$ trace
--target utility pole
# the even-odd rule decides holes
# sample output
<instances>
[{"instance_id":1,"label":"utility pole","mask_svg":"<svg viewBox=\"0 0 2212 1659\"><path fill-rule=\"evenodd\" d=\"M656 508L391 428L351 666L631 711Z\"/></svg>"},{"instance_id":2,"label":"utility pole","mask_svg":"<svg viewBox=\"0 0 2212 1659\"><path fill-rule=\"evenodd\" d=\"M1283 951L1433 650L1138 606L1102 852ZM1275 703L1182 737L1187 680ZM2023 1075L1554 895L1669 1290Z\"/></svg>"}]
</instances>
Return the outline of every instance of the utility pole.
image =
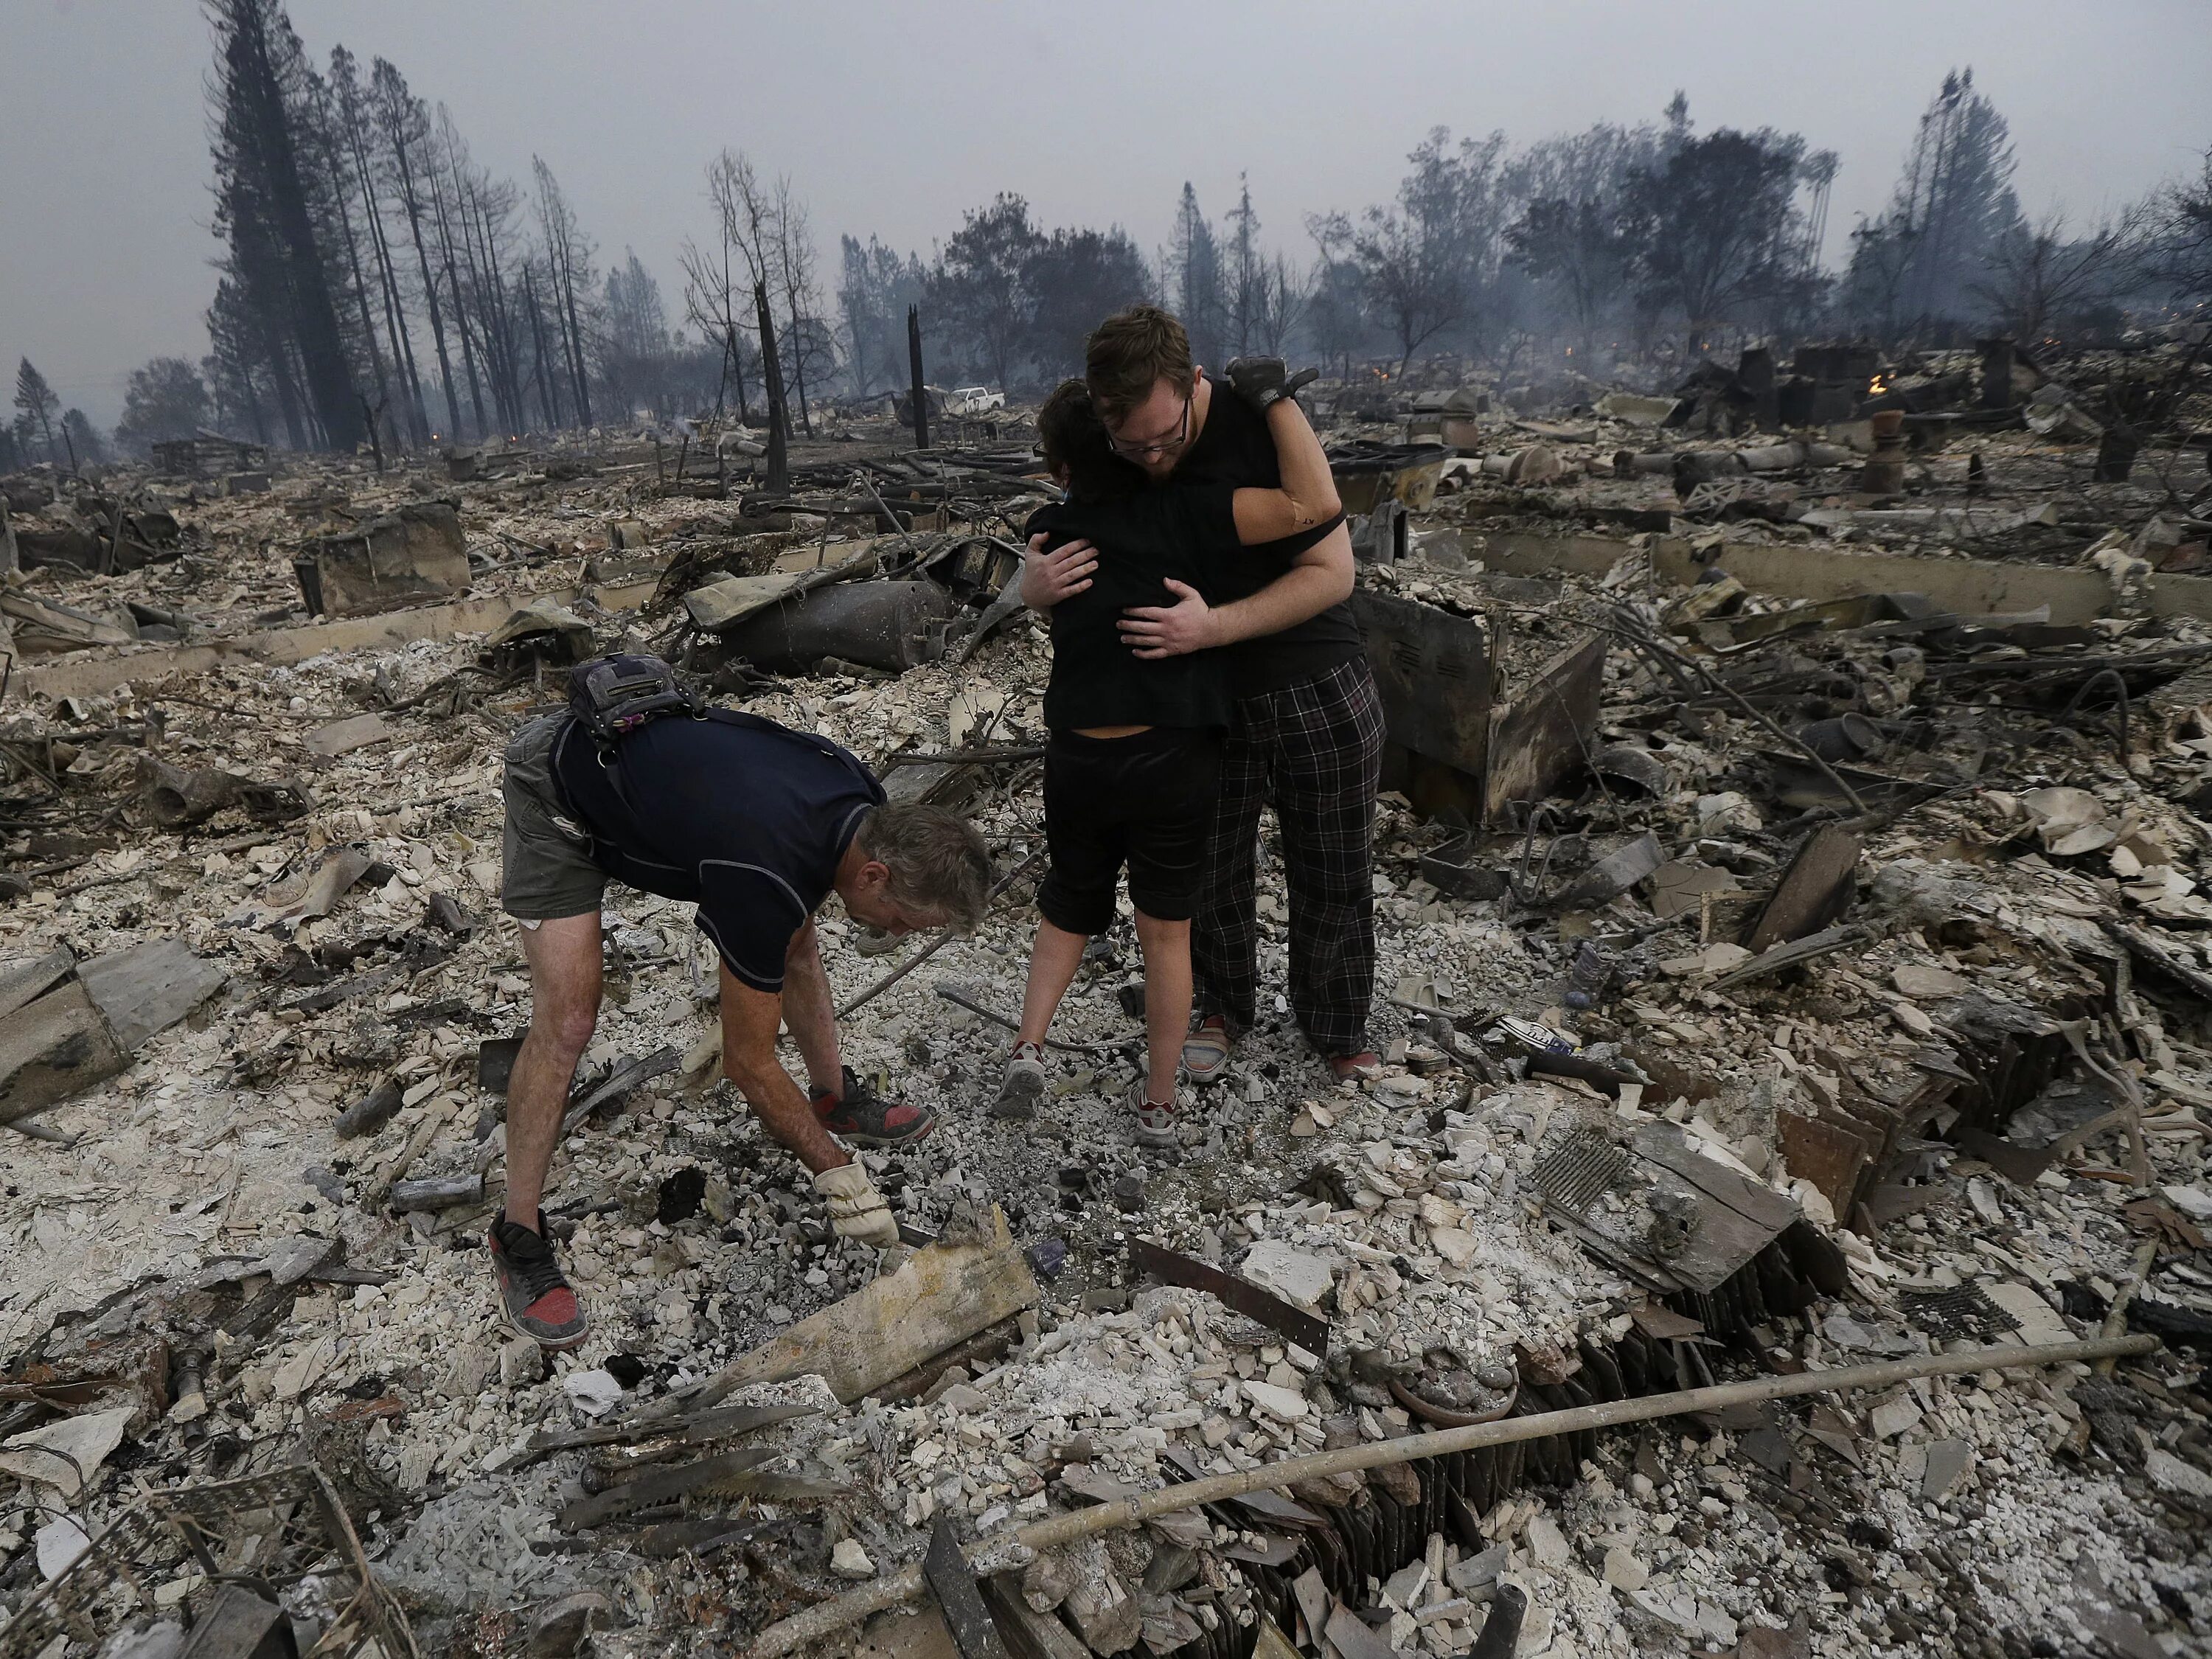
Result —
<instances>
[{"instance_id":1,"label":"utility pole","mask_svg":"<svg viewBox=\"0 0 2212 1659\"><path fill-rule=\"evenodd\" d=\"M790 494L787 421L782 380L775 331L764 283L756 284L754 291L763 361L769 428L766 489L772 495Z\"/></svg>"},{"instance_id":2,"label":"utility pole","mask_svg":"<svg viewBox=\"0 0 2212 1659\"><path fill-rule=\"evenodd\" d=\"M925 451L929 448L928 410L925 386L921 331L917 306L909 304L908 316L908 338L909 353L911 410L916 450Z\"/></svg>"}]
</instances>

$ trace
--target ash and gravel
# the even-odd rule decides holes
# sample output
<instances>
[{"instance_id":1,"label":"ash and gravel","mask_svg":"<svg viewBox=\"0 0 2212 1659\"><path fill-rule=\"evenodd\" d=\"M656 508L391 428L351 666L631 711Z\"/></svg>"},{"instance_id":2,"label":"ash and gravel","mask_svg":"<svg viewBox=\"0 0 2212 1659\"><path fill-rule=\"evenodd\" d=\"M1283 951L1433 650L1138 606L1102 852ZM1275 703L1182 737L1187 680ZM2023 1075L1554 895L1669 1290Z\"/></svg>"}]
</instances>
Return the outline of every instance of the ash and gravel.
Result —
<instances>
[{"instance_id":1,"label":"ash and gravel","mask_svg":"<svg viewBox=\"0 0 2212 1659\"><path fill-rule=\"evenodd\" d=\"M830 1234L796 1164L767 1141L710 1066L646 1087L567 1143L547 1201L596 1329L584 1348L549 1363L498 1326L476 1211L400 1223L361 1206L367 1181L432 1110L451 1117L419 1172L465 1165L496 1118L473 1079L478 1042L520 1030L529 1005L518 944L495 906L499 737L538 697L526 686L453 711L393 714L396 738L313 772L314 813L225 852L139 847L94 859L65 895L46 884L0 914L0 956L66 939L82 956L167 934L231 968L232 988L201 1017L157 1038L125 1075L49 1115L81 1146L9 1145L0 1217L0 1358L123 1288L301 1234L343 1237L349 1262L392 1273L386 1286L307 1286L268 1341L210 1370L215 1420L249 1461L282 1458L311 1412L388 1391L405 1407L367 1431L367 1454L405 1500L371 1528L380 1566L432 1619L598 1586L639 1643L704 1582L742 1623L760 1612L744 1567L700 1568L565 1547L550 1519L578 1477L579 1455L525 1462L529 1434L578 1420L562 1378L632 1355L651 1401L858 1287L875 1264ZM1543 1219L1527 1177L1553 1120L1595 1103L1553 1082L1476 1087L1395 1064L1368 1086L1333 1088L1275 1002L1224 1085L1200 1096L1178 1159L1140 1157L1115 1105L1137 1032L1116 994L1139 971L1127 935L1079 978L1057 1034L1122 1054L1063 1056L1036 1123L988 1116L1006 1034L934 994L942 979L1017 1007L1029 926L1024 885L975 938L955 942L846 1024L848 1060L941 1115L921 1147L867 1158L907 1222L931 1231L959 1203L1001 1204L1018 1237L1070 1246L1018 1349L924 1402L866 1404L777 1432L788 1462L852 1483L819 1544L855 1537L879 1571L915 1558L940 1509L976 1529L1042 1515L1079 1438L1095 1468L1139 1487L1176 1477L1160 1455L1173 1441L1214 1471L1409 1426L1202 1294L1127 1284L1119 1245L1132 1232L1233 1267L1258 1243L1326 1278L1338 1342L1407 1358L1442 1342L1477 1365L1622 1328L1638 1292ZM2207 1617L2203 1434L2190 1367L2172 1360L2164 1409L2115 1408L2083 1373L1963 1378L1844 1405L1845 1455L1779 1416L1784 1474L1744 1453L1742 1425L1663 1425L1608 1443L1569 1490L1522 1494L1484 1519L1532 1600L1528 1655L1723 1648L1802 1618L1812 1653L2008 1652L2015 1641L2089 1642L2102 1599L2170 1613L2160 1644L2182 1653ZM1697 1109L1646 1097L1705 1145L1831 1217L1768 1150L1778 1105L1907 1073L1925 1016L1896 985L1898 967L1935 967L2034 1003L2076 981L2082 913L2112 903L2111 878L2032 860L1943 861L2017 827L2018 794L2056 774L1925 811L1871 852L1892 923L1805 990L1721 995L1676 934L1586 1036L1663 1048L1719 1085ZM1869 1242L1845 1234L1853 1295L1798 1345L1806 1364L1843 1364L1940 1342L1905 1317L1905 1292L1981 1282L2022 1285L2058 1334L2067 1284L2116 1289L2134 1248L2115 1182L2059 1171L2016 1188L1941 1151L1929 1168L1942 1196ZM1380 988L1459 1012L1556 1010L1571 943L1425 887L1416 859L1443 834L1386 800L1379 831ZM300 764L304 733L358 708L364 684L400 701L470 663L475 641L458 639L202 674L194 694L253 718L168 703L171 742L252 771ZM1004 697L995 740L1036 737L1047 662L1039 630L1019 622L964 671L928 667L884 685L820 680L747 706L833 736L868 758L944 742L953 699L980 679ZM713 1029L707 957L683 906L618 890L609 897L609 989L586 1073L666 1044L695 1055ZM303 1022L283 1017L295 955L417 933L441 893L481 923L450 957L367 1004ZM233 920L321 848L356 843L393 873L287 938ZM1679 812L1714 842L1741 826L1717 739L1669 749ZM2095 787L2170 836L2181 869L2203 870L2204 840L2136 778L2109 769ZM980 818L1004 864L1036 844L1039 805L1031 784L986 795ZM1973 884L1985 939L1963 955L1918 914L1936 878ZM1462 1651L1479 1620L1449 1613L1449 1571L1401 1611L1423 1651ZM333 1120L388 1071L420 1095L372 1139L337 1141ZM2204 1135L2177 1120L2149 1141L2158 1188L2203 1194ZM210 1436L173 1423L150 1433L137 1467L150 1480L203 1474ZM871 985L902 956L861 957L834 913L823 927L840 1000ZM663 1182L690 1170L706 1175L699 1212L661 1222ZM27 1549L29 1489L0 1503L0 1556ZM154 687L88 701L77 717L106 724L159 700ZM2169 1073L2183 1089L2206 1090L2205 1054L2172 1033ZM1262 982L1281 985L1284 915L1262 907ZM2185 1297L2212 1285L2185 1260L2162 1287ZM111 1483L82 1505L95 1523L129 1494ZM1414 1035L1383 1006L1376 1042ZM1111 1194L1133 1171L1144 1194L1125 1211ZM1930 1457L1958 1470L1930 1496Z\"/></svg>"}]
</instances>

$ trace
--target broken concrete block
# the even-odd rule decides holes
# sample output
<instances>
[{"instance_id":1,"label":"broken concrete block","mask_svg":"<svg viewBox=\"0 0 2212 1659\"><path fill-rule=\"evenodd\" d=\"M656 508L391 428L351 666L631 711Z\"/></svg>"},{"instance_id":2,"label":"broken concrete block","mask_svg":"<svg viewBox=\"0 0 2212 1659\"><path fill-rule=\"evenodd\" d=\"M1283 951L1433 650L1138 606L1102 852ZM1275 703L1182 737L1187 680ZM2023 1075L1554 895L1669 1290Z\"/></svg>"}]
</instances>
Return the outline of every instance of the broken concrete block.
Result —
<instances>
[{"instance_id":1,"label":"broken concrete block","mask_svg":"<svg viewBox=\"0 0 2212 1659\"><path fill-rule=\"evenodd\" d=\"M1602 1575L1606 1583L1617 1589L1632 1591L1642 1589L1650 1578L1650 1569L1643 1561L1627 1549L1616 1546L1607 1549L1603 1560Z\"/></svg>"},{"instance_id":2,"label":"broken concrete block","mask_svg":"<svg viewBox=\"0 0 2212 1659\"><path fill-rule=\"evenodd\" d=\"M27 1117L122 1071L127 1058L83 983L72 980L0 1017L0 1124Z\"/></svg>"},{"instance_id":3,"label":"broken concrete block","mask_svg":"<svg viewBox=\"0 0 2212 1659\"><path fill-rule=\"evenodd\" d=\"M848 1537L838 1542L832 1553L831 1568L839 1577L857 1581L872 1578L876 1573L875 1564L858 1540Z\"/></svg>"},{"instance_id":4,"label":"broken concrete block","mask_svg":"<svg viewBox=\"0 0 2212 1659\"><path fill-rule=\"evenodd\" d=\"M1973 1464L1972 1443L1961 1439L1945 1439L1929 1443L1926 1449L1926 1461L1922 1486L1923 1498L1936 1502L1947 1496Z\"/></svg>"},{"instance_id":5,"label":"broken concrete block","mask_svg":"<svg viewBox=\"0 0 2212 1659\"><path fill-rule=\"evenodd\" d=\"M304 744L313 754L334 757L386 740L396 735L394 729L376 713L368 713L342 719L308 733Z\"/></svg>"},{"instance_id":6,"label":"broken concrete block","mask_svg":"<svg viewBox=\"0 0 2212 1659\"><path fill-rule=\"evenodd\" d=\"M105 1018L118 1046L127 1053L185 1018L228 982L228 972L220 965L197 957L179 939L165 939L149 941L86 962L78 975Z\"/></svg>"},{"instance_id":7,"label":"broken concrete block","mask_svg":"<svg viewBox=\"0 0 2212 1659\"><path fill-rule=\"evenodd\" d=\"M1130 1595L1112 1570L1103 1542L1095 1537L1081 1540L1066 1552L1072 1571L1071 1587L1062 1607L1079 1634L1095 1653L1111 1655L1133 1647L1141 1634L1142 1613L1137 1600Z\"/></svg>"},{"instance_id":8,"label":"broken concrete block","mask_svg":"<svg viewBox=\"0 0 2212 1659\"><path fill-rule=\"evenodd\" d=\"M605 1622L611 1608L605 1597L595 1591L585 1590L558 1597L532 1610L528 1620L527 1652L531 1659L566 1659L579 1650L594 1626Z\"/></svg>"},{"instance_id":9,"label":"broken concrete block","mask_svg":"<svg viewBox=\"0 0 2212 1659\"><path fill-rule=\"evenodd\" d=\"M1262 1240L1254 1244L1241 1265L1242 1276L1302 1307L1315 1308L1333 1285L1333 1268L1326 1258L1275 1240Z\"/></svg>"},{"instance_id":10,"label":"broken concrete block","mask_svg":"<svg viewBox=\"0 0 2212 1659\"><path fill-rule=\"evenodd\" d=\"M309 611L333 617L376 611L467 592L471 575L459 513L443 501L410 503L347 534L313 541L294 564Z\"/></svg>"},{"instance_id":11,"label":"broken concrete block","mask_svg":"<svg viewBox=\"0 0 2212 1659\"><path fill-rule=\"evenodd\" d=\"M1909 1392L1887 1401L1875 1407L1869 1417L1869 1425L1877 1439L1888 1439L1904 1432L1921 1421L1923 1413Z\"/></svg>"},{"instance_id":12,"label":"broken concrete block","mask_svg":"<svg viewBox=\"0 0 2212 1659\"><path fill-rule=\"evenodd\" d=\"M52 1488L66 1503L74 1502L106 1459L117 1448L137 1407L127 1406L64 1419L13 1436L0 1443L0 1470L21 1480Z\"/></svg>"},{"instance_id":13,"label":"broken concrete block","mask_svg":"<svg viewBox=\"0 0 2212 1659\"><path fill-rule=\"evenodd\" d=\"M52 1583L90 1549L90 1539L81 1525L71 1516L63 1516L40 1528L34 1534L34 1549L38 1569L43 1580Z\"/></svg>"},{"instance_id":14,"label":"broken concrete block","mask_svg":"<svg viewBox=\"0 0 2212 1659\"><path fill-rule=\"evenodd\" d=\"M1249 1380L1240 1383L1242 1391L1249 1401L1272 1416L1285 1421L1297 1421L1304 1418L1311 1408L1302 1392L1262 1381Z\"/></svg>"},{"instance_id":15,"label":"broken concrete block","mask_svg":"<svg viewBox=\"0 0 2212 1659\"><path fill-rule=\"evenodd\" d=\"M753 576L726 575L685 592L682 602L694 625L706 632L719 633L784 597L800 579L796 574L773 573Z\"/></svg>"},{"instance_id":16,"label":"broken concrete block","mask_svg":"<svg viewBox=\"0 0 2212 1659\"><path fill-rule=\"evenodd\" d=\"M1565 1565L1571 1558L1571 1547L1563 1531L1549 1516L1539 1515L1530 1520L1526 1529L1526 1540L1533 1559L1540 1565L1555 1568Z\"/></svg>"},{"instance_id":17,"label":"broken concrete block","mask_svg":"<svg viewBox=\"0 0 2212 1659\"><path fill-rule=\"evenodd\" d=\"M592 627L586 620L549 595L540 595L514 612L486 637L483 650L487 654L502 647L527 645L551 661L573 663L586 660L593 654L594 641Z\"/></svg>"}]
</instances>

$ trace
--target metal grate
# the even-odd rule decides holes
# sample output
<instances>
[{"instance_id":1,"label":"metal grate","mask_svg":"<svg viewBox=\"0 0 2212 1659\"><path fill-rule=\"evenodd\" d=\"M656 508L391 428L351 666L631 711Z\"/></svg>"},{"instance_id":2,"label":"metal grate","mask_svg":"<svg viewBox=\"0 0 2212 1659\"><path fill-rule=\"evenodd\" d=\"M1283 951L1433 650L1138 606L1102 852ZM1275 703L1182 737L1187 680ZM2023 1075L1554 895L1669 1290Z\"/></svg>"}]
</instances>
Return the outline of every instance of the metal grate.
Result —
<instances>
[{"instance_id":1,"label":"metal grate","mask_svg":"<svg viewBox=\"0 0 2212 1659\"><path fill-rule=\"evenodd\" d=\"M1900 1294L1904 1312L1917 1329L1943 1339L1969 1338L1991 1342L2020 1333L2020 1325L2014 1316L1993 1303L1978 1284L1931 1291L1905 1291Z\"/></svg>"},{"instance_id":2,"label":"metal grate","mask_svg":"<svg viewBox=\"0 0 2212 1659\"><path fill-rule=\"evenodd\" d=\"M1632 1165L1628 1156L1600 1129L1577 1126L1554 1139L1531 1172L1534 1182L1548 1202L1576 1216L1584 1216L1604 1192L1626 1188L1630 1182Z\"/></svg>"}]
</instances>

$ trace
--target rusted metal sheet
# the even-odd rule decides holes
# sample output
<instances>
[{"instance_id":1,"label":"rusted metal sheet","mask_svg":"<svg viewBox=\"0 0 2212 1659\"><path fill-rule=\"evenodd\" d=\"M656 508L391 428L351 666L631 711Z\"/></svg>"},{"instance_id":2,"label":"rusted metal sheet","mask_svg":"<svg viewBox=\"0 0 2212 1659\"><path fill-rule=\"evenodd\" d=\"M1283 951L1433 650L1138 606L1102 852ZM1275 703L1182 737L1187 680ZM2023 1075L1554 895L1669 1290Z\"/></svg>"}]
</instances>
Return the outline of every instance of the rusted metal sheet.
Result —
<instances>
[{"instance_id":1,"label":"rusted metal sheet","mask_svg":"<svg viewBox=\"0 0 2212 1659\"><path fill-rule=\"evenodd\" d=\"M1140 1238L1131 1238L1127 1249L1132 1269L1169 1283L1210 1292L1229 1308L1273 1329L1316 1356L1326 1357L1329 1328L1328 1322L1247 1280Z\"/></svg>"},{"instance_id":2,"label":"rusted metal sheet","mask_svg":"<svg viewBox=\"0 0 2212 1659\"><path fill-rule=\"evenodd\" d=\"M1843 915L1852 896L1861 845L1858 836L1838 825L1826 825L1807 837L1742 942L1746 948L1760 952L1775 945L1804 937L1829 926Z\"/></svg>"},{"instance_id":3,"label":"rusted metal sheet","mask_svg":"<svg viewBox=\"0 0 2212 1659\"><path fill-rule=\"evenodd\" d=\"M1507 686L1505 697L1491 708L1483 794L1484 823L1504 822L1510 803L1540 800L1585 765L1598 719L1606 643L1602 636L1594 635L1556 655L1524 684Z\"/></svg>"},{"instance_id":4,"label":"rusted metal sheet","mask_svg":"<svg viewBox=\"0 0 2212 1659\"><path fill-rule=\"evenodd\" d=\"M1863 1137L1844 1125L1785 1109L1777 1115L1778 1147L1791 1175L1809 1181L1828 1202L1833 1215L1848 1218L1871 1151Z\"/></svg>"},{"instance_id":5,"label":"rusted metal sheet","mask_svg":"<svg viewBox=\"0 0 2212 1659\"><path fill-rule=\"evenodd\" d=\"M1361 588L1352 593L1352 605L1364 634L1393 744L1478 777L1482 775L1490 735L1492 661L1486 630L1478 620L1459 617L1430 605Z\"/></svg>"}]
</instances>

